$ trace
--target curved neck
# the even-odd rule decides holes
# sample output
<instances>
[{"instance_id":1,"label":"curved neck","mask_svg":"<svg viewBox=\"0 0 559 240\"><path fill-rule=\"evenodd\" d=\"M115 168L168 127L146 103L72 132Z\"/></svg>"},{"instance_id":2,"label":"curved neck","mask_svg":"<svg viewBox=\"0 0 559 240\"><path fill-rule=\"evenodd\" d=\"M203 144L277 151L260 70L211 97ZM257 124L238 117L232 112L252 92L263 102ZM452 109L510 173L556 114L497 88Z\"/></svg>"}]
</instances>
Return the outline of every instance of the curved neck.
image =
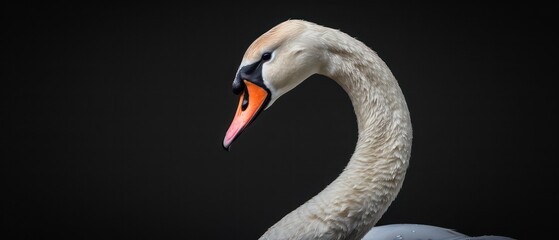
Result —
<instances>
[{"instance_id":1,"label":"curved neck","mask_svg":"<svg viewBox=\"0 0 559 240\"><path fill-rule=\"evenodd\" d=\"M359 134L355 150L345 169L333 182L317 195L287 215L266 232L260 239L360 239L380 218L397 195L402 185L410 156L412 136L411 122L405 100L396 80L384 62L371 50L360 42L346 35L336 32L334 41L325 41L338 43L334 46L324 45L324 50L328 59L320 73L336 81L346 91L352 102L357 120ZM343 41L347 45L338 45ZM340 37L345 38L341 42Z\"/></svg>"}]
</instances>

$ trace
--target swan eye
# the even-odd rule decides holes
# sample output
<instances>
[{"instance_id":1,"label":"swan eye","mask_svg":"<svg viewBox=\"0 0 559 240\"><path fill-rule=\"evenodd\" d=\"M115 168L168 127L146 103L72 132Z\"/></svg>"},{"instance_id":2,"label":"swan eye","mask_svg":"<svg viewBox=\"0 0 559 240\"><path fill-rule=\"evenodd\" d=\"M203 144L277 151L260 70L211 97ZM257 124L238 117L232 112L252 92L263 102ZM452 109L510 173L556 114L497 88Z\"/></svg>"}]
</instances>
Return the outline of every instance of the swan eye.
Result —
<instances>
[{"instance_id":1,"label":"swan eye","mask_svg":"<svg viewBox=\"0 0 559 240\"><path fill-rule=\"evenodd\" d=\"M271 55L273 55L269 52L266 52L262 54L261 60L263 61L267 61L271 59Z\"/></svg>"}]
</instances>

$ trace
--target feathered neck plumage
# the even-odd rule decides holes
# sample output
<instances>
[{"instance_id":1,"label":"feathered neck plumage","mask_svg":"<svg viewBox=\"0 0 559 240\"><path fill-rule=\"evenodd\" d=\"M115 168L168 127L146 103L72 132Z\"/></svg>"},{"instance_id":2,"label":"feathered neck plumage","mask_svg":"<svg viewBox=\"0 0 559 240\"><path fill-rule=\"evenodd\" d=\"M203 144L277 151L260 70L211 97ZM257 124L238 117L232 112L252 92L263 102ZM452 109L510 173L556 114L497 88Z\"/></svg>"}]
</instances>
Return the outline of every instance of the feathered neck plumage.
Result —
<instances>
[{"instance_id":1,"label":"feathered neck plumage","mask_svg":"<svg viewBox=\"0 0 559 240\"><path fill-rule=\"evenodd\" d=\"M312 30L310 34L315 36L315 48L322 53L322 66L318 73L334 80L346 91L353 105L358 125L358 138L354 152L343 172L333 182L317 195L287 215L269 229L260 239L360 239L379 220L396 196L402 185L408 164L411 150L412 134L411 122L405 99L397 82L390 70L377 54L361 42L340 31L311 24Z\"/></svg>"}]
</instances>

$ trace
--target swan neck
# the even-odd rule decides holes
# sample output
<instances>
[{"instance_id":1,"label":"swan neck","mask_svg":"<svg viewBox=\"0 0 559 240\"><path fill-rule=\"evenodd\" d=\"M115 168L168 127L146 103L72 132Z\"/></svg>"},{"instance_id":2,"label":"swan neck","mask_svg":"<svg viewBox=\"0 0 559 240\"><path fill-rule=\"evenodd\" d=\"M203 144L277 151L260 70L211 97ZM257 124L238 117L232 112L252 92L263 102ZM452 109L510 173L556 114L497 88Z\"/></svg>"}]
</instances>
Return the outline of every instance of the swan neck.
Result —
<instances>
[{"instance_id":1,"label":"swan neck","mask_svg":"<svg viewBox=\"0 0 559 240\"><path fill-rule=\"evenodd\" d=\"M326 75L337 82L347 93L353 106L358 128L358 137L355 150L345 169L335 181L323 191L326 196L328 191L339 193L339 189L346 189L347 199L351 199L352 207L357 211L353 214L360 215L352 223L354 227L353 232L357 232L355 239L358 239L377 223L396 196L401 188L409 162L412 140L411 120L405 99L397 81L385 62L373 51L358 41L350 46L342 48L346 51L332 58L329 71ZM340 52L339 47L336 51Z\"/></svg>"},{"instance_id":2,"label":"swan neck","mask_svg":"<svg viewBox=\"0 0 559 240\"><path fill-rule=\"evenodd\" d=\"M370 49L361 42L338 31L332 31L323 35L324 43L323 48L325 61L319 74L327 76L337 82L347 93L352 103L357 121L358 137L355 150L343 172L329 185L317 195L287 215L267 231L260 239L361 239L371 227L375 225L395 198L402 185L410 157L412 133L409 114L404 97L396 80L384 62Z\"/></svg>"}]
</instances>

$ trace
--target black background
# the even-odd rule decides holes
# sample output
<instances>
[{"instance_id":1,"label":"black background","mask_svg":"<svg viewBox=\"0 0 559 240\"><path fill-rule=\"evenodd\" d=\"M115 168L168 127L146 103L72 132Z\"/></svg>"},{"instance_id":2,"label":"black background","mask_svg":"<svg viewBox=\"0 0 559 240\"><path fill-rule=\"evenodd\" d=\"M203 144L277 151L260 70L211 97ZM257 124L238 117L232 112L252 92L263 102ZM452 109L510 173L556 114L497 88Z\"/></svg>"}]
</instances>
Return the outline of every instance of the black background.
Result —
<instances>
[{"instance_id":1,"label":"black background","mask_svg":"<svg viewBox=\"0 0 559 240\"><path fill-rule=\"evenodd\" d=\"M187 4L156 4L104 5L100 3L57 5L3 5L2 119L2 225L14 239L51 237L75 239L255 239L280 218L317 193L340 173L353 151L357 129L350 102L343 90L326 77L314 76L276 102L233 144L231 152L223 151L221 143L236 108L237 98L231 91L231 83L245 49L258 36L273 26L289 18L301 18L344 31L367 44L385 60L399 81L410 108L414 130L414 142L410 167L402 191L378 224L421 223L453 228L470 235L497 234L523 239L552 230L554 225L543 216L556 215L557 187L553 182L556 170L557 104L555 82L557 78L557 25L552 24L557 8L535 2L525 5L458 4L444 5L370 3L366 6L345 1L337 3L298 4L281 2L241 3L229 6L207 1L198 6Z\"/></svg>"}]
</instances>

